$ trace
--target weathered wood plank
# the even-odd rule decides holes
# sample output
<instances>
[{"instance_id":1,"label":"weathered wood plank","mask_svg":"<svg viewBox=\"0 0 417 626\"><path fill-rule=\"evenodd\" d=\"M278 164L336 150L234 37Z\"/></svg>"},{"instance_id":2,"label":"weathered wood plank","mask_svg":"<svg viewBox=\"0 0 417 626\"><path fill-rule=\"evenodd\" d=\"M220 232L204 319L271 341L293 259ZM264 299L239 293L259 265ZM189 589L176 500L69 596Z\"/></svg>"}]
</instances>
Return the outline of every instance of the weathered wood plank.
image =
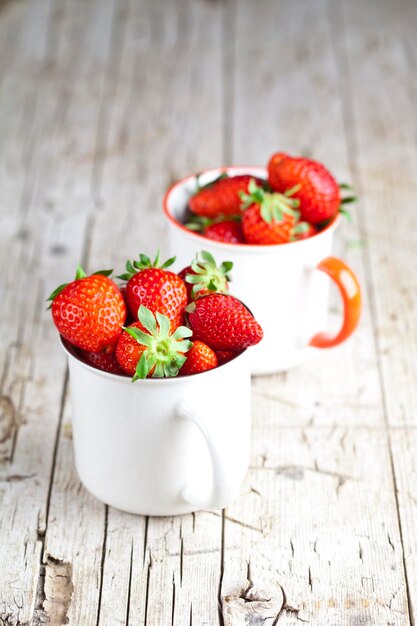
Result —
<instances>
[{"instance_id":1,"label":"weathered wood plank","mask_svg":"<svg viewBox=\"0 0 417 626\"><path fill-rule=\"evenodd\" d=\"M384 414L373 334L373 322L366 296L368 280L360 239L365 203L360 203L354 214L354 225L344 225L335 250L355 268L364 287L365 311L357 336L342 347L325 353L319 360L283 375L256 380L253 386L254 448L255 464L248 477L246 492L226 513L225 558L222 592L226 623L276 623L276 619L288 624L304 619L313 624L392 623L409 624L400 535L390 465L390 453L384 432ZM251 1L237 4L236 21L235 108L232 157L234 162L255 162L265 158L265 145L270 153L277 150L306 153L329 164L340 180L350 179L350 143L345 133L345 106L341 97L338 62L334 55L326 2L270 3L272 12L262 13ZM374 466L383 471L376 474L383 485L385 500L381 508L375 503L382 485L373 479ZM251 133L255 123L260 141L254 142ZM292 430L296 424L312 426L306 430ZM310 462L294 461L306 453ZM262 38L250 37L250 32L262 32ZM362 459L360 449L367 450L368 459ZM373 429L351 429L365 424ZM340 304L335 300L335 312L339 314ZM300 537L295 542L291 532ZM276 469L254 469L262 466ZM318 445L315 461L313 450Z\"/></svg>"},{"instance_id":2,"label":"weathered wood plank","mask_svg":"<svg viewBox=\"0 0 417 626\"><path fill-rule=\"evenodd\" d=\"M343 11L339 16L339 43L346 42L345 57L341 57L346 75L344 86L350 121L349 128L353 154L366 209L366 219L363 223L363 229L369 242L368 251L373 286L371 294L377 325L377 338L386 407L389 423L394 426L415 425L417 400L415 381L417 358L415 327L415 277L417 262L414 254L416 217L413 200L416 193L416 181L417 153L415 139L415 104L410 96L409 83L413 84L412 71L404 47L404 32L408 33L408 40L414 39L417 16L414 3L402 2L398 6L389 2L371 3L343 3ZM376 30L373 26L376 22L390 24L389 28ZM401 221L398 216L394 206L401 206ZM387 98L385 94L395 94L395 98ZM344 23L346 32L340 29ZM338 23L335 15L335 28Z\"/></svg>"},{"instance_id":3,"label":"weathered wood plank","mask_svg":"<svg viewBox=\"0 0 417 626\"><path fill-rule=\"evenodd\" d=\"M342 10L332 12L336 46L340 66L346 77L342 88L346 104L345 113L357 179L366 193L366 221L362 226L369 243L367 253L372 281L371 297L376 319L376 336L387 423L392 427L416 425L417 397L415 391L415 377L417 358L415 331L415 214L413 203L417 157L415 138L415 94L413 77L415 73L415 29L417 14L416 3L405 1L396 6L386 2L367 4L343 2ZM416 583L414 508L414 464L411 452L415 440L413 431L402 428L388 431L399 509L411 623L416 622ZM375 23L390 24L390 28L380 30L373 27ZM396 206L401 206L401 220L397 220ZM395 94L395 99L387 98L385 94Z\"/></svg>"},{"instance_id":4,"label":"weathered wood plank","mask_svg":"<svg viewBox=\"0 0 417 626\"><path fill-rule=\"evenodd\" d=\"M8 539L2 546L2 569L0 573L0 616L6 624L27 624L33 618L48 507L48 493L54 462L55 440L66 368L49 316L42 313L46 293L68 276L68 267L74 267L83 255L83 239L92 205L90 198L91 162L77 167L77 150L89 141L94 148L98 84L105 65L93 54L88 63L82 58L90 29L89 25L108 5L98 4L95 11L82 3L63 3L49 12L49 26L43 31L50 3L38 2L26 5L19 43L19 55L1 85L6 94L20 78L25 87L19 90L16 98L31 101L33 108L20 108L25 125L22 129L22 142L25 138L25 126L29 134L29 154L25 153L25 145L18 144L16 171L24 173L20 191L15 231L18 236L6 263L19 268L16 279L7 283L2 319L10 330L8 356L3 381L3 393L12 399L20 428L12 430L3 445L1 534ZM44 600L46 613L58 620L59 614L51 603L57 579L64 576L71 587L71 568L57 561L53 554L48 554ZM80 123L81 118L92 125L89 133ZM78 178L83 180L83 188L76 185ZM8 212L7 204L2 203L2 210ZM6 402L6 412L12 406Z\"/></svg>"},{"instance_id":5,"label":"weathered wood plank","mask_svg":"<svg viewBox=\"0 0 417 626\"><path fill-rule=\"evenodd\" d=\"M254 464L248 476L242 497L226 511L225 564L222 592L225 611L237 612L236 599L244 597L251 580L257 590L256 597L277 599L258 609L258 617L253 616L251 602L246 602L240 608L249 623L260 624L269 616L265 623L272 625L279 614L280 623L291 624L304 619L308 624L324 626L360 624L409 624L401 548L386 438L384 431L364 428L331 428L282 429L277 425L268 432L274 443L268 445L258 426L263 418L258 414L255 427Z\"/></svg>"},{"instance_id":6,"label":"weathered wood plank","mask_svg":"<svg viewBox=\"0 0 417 626\"><path fill-rule=\"evenodd\" d=\"M409 607L412 625L417 622L417 598L416 594L417 586L417 496L417 461L416 457L417 443L417 431L408 429L396 429L391 431L392 449L400 514L404 556L405 561L409 594Z\"/></svg>"},{"instance_id":7,"label":"weathered wood plank","mask_svg":"<svg viewBox=\"0 0 417 626\"><path fill-rule=\"evenodd\" d=\"M328 164L339 180L350 181L349 157L345 138L338 75L331 47L325 1L292 3L283 1L268 3L268 11L260 11L256 4L248 0L236 4L236 65L232 161L239 163L265 163L271 154L279 150L310 155ZM340 348L324 351L314 361L286 374L254 380L254 409L271 414L271 419L278 419L283 424L366 424L374 426L380 424L382 416L380 392L358 225L363 211L361 203L356 209L352 206L353 224L344 223L336 235L335 252L348 262L358 274L364 290L364 311L360 326L353 338ZM335 328L340 324L341 302L335 295L331 323ZM262 37L251 36L255 32L262 33Z\"/></svg>"},{"instance_id":8,"label":"weathered wood plank","mask_svg":"<svg viewBox=\"0 0 417 626\"><path fill-rule=\"evenodd\" d=\"M354 225L341 231L336 252L349 260L371 292L388 419L393 425L414 424L414 346L410 255L414 220L408 199L415 192L410 180L415 157L411 129L413 83L404 89L413 66L415 6L402 0L403 17L389 2L264 2L262 11L250 0L228 3L95 0L89 3L37 1L6 4L0 13L0 131L2 139L0 166L0 272L10 277L10 265L26 270L0 287L0 321L7 330L8 348L0 353L1 388L0 449L0 535L9 541L0 547L0 623L25 624L35 615L35 623L102 624L174 625L219 623L218 599L223 599L223 624L294 624L306 619L312 625L409 624L403 564L405 557L412 612L416 585L415 552L414 433L396 430L388 447L369 305L355 340L296 371L254 381L254 430L252 466L240 498L229 510L171 519L146 519L108 510L82 490L73 468L69 405L62 392L66 368L48 317L41 314L43 298L83 255L91 267L120 265L126 257L164 245L165 231L159 210L163 190L173 178L224 161L263 163L267 154L277 149L308 153L328 163L342 180L354 173L363 197ZM405 552L403 556L391 469L391 454L394 464ZM406 221L401 231L392 208L400 202ZM390 32L375 31L375 23L390 23ZM366 235L368 250L356 245ZM64 413L56 447L55 434ZM344 86L350 74L353 88Z\"/></svg>"},{"instance_id":9,"label":"weathered wood plank","mask_svg":"<svg viewBox=\"0 0 417 626\"><path fill-rule=\"evenodd\" d=\"M183 2L157 13L152 2L123 6L124 31L119 47L114 46L108 68L94 157L93 192L97 208L92 225L89 252L90 266L116 266L120 272L127 257L136 255L140 249L153 254L164 242L164 228L158 208L169 179L222 160L221 135L213 136L197 117L188 115L189 103L193 101L208 126L218 127L221 116L221 94L212 91L212 85L221 73L221 7L202 3ZM188 624L192 612L196 623L216 623L218 619L218 591L221 562L221 517L203 514L175 519L147 520L108 509L101 564L99 557L100 519L94 502L77 495L77 480L68 457L65 425L61 432L56 465L56 478L52 489L50 518L58 521L48 524L45 548L46 556L58 552L63 562L71 563L73 591L67 607L68 623L131 624ZM90 547L95 547L86 564L77 553L77 546L84 544L90 518L95 531ZM72 512L66 518L66 530L62 529L62 510Z\"/></svg>"}]
</instances>

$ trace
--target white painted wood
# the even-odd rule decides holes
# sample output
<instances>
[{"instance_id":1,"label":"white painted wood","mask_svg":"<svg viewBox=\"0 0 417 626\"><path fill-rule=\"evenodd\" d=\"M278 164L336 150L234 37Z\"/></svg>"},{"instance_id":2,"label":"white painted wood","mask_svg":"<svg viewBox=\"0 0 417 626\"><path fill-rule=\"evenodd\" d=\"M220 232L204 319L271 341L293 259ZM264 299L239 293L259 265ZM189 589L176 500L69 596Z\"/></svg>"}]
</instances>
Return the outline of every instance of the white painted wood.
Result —
<instances>
[{"instance_id":1,"label":"white painted wood","mask_svg":"<svg viewBox=\"0 0 417 626\"><path fill-rule=\"evenodd\" d=\"M368 241L368 254L373 286L371 296L375 310L377 337L388 422L394 426L415 425L417 399L414 378L417 366L415 323L415 275L417 267L415 248L416 213L413 199L416 193L416 181L417 153L415 139L415 106L410 89L415 68L407 54L407 44L415 39L413 35L417 16L416 9L412 2L401 2L399 7L389 2L372 3L346 2L340 12L346 31L339 29L339 40L346 43L345 61L347 74L343 92L349 108L351 141L355 151L354 155L366 213L363 228ZM375 21L390 24L390 28L380 30L372 28ZM393 208L401 205L401 220ZM386 93L395 94L395 99L385 97Z\"/></svg>"},{"instance_id":2,"label":"white painted wood","mask_svg":"<svg viewBox=\"0 0 417 626\"><path fill-rule=\"evenodd\" d=\"M415 422L413 304L414 163L413 112L416 8L410 0L400 0L401 12L391 2L264 1L262 10L250 0L226 3L112 0L22 1L4 3L0 11L0 322L4 339L0 358L0 625L31 624L186 626L285 624L405 626L416 619L415 432L401 428ZM125 258L164 247L165 231L159 210L167 183L185 174L224 162L261 163L276 149L307 153L329 164L340 179L354 178L361 195L353 226L344 225L337 251L353 265L365 287L365 318L351 342L286 375L259 378L253 382L253 449L251 467L240 498L230 509L174 518L146 519L107 509L81 487L73 466L70 407L65 389L65 362L49 317L43 313L43 299L83 257L92 270L113 265L120 270ZM335 296L331 323L336 325L341 306ZM357 244L365 236L367 248Z\"/></svg>"},{"instance_id":3,"label":"white painted wood","mask_svg":"<svg viewBox=\"0 0 417 626\"><path fill-rule=\"evenodd\" d=\"M236 4L235 49L235 95L232 134L233 139L232 160L237 163L264 163L274 151L287 151L291 154L305 154L325 162L340 181L351 181L350 159L344 133L343 104L340 97L338 71L333 55L326 1L275 2L271 4L268 14L258 10L256 3L245 0ZM381 424L381 398L360 242L359 226L364 208L361 204L351 207L353 223L343 223L336 236L335 252L352 266L364 287L364 313L355 337L339 348L325 351L313 361L285 374L253 381L254 405L257 410L270 413L272 419L278 419L283 424L368 424L374 426ZM336 293L330 324L336 329L341 319L341 303ZM251 37L252 32L262 32L262 37Z\"/></svg>"},{"instance_id":4,"label":"white painted wood","mask_svg":"<svg viewBox=\"0 0 417 626\"><path fill-rule=\"evenodd\" d=\"M325 353L320 360L283 375L256 380L253 386L254 468L249 475L246 495L225 513L235 521L226 523L224 576L222 590L226 612L252 583L261 599L271 597L275 602L258 609L258 617L252 614L252 602L237 605L249 623L294 623L301 619L313 624L380 624L389 621L396 601L395 623L408 624L408 613L400 536L390 464L390 450L383 432L384 416L371 317L366 290L364 318L354 338L343 347ZM234 162L257 162L267 145L271 153L279 150L306 153L327 163L340 180L350 180L351 144L345 134L346 114L340 91L339 63L335 53L329 2L275 2L267 20L252 2L237 3L235 34L235 107L232 158ZM361 237L364 206L361 202L354 213L354 225L344 225L336 252L349 261L365 286L367 277L361 246L353 245ZM315 459L309 430L292 430L296 424L311 426L320 452ZM303 466L294 460L305 446L311 460ZM385 468L385 488L381 486L381 470L377 471L378 480L372 487L373 468ZM385 583L379 584L371 569L377 562ZM388 498L379 510L376 502L383 488ZM367 459L356 459L363 444L367 452ZM388 551L391 540L395 548L394 565ZM254 122L261 141L252 141ZM253 31L262 33L262 38L249 37ZM259 470L255 467L276 467L280 470ZM335 312L340 314L340 303L335 300ZM299 534L299 548L291 533ZM311 484L314 473L321 484ZM329 431L318 427L327 424L333 425ZM258 97L264 88L269 97ZM389 541L384 530L389 526ZM365 424L378 430L364 429ZM256 62L258 71L251 71Z\"/></svg>"},{"instance_id":5,"label":"white painted wood","mask_svg":"<svg viewBox=\"0 0 417 626\"><path fill-rule=\"evenodd\" d=\"M71 180L78 180L74 166L60 148L64 144L76 150L78 136L85 140L87 131L71 113L88 112L88 102L82 98L72 110L70 105L86 91L86 85L94 85L91 73L93 60L87 64L81 59L83 48L77 45L79 32L74 25L74 14L79 21L82 3L61 5L60 10L49 12L49 3L39 2L30 5L22 17L18 53L1 86L6 95L20 80L24 107L18 110L20 124L16 154L17 162L5 160L6 169L24 173L10 193L11 202L17 201L17 211L11 211L5 196L2 202L2 211L17 216L11 234L17 236L2 261L2 268L7 267L7 278L2 319L10 330L2 393L12 401L6 401L6 412L14 405L14 416L19 428L12 430L2 445L1 534L7 540L1 542L0 617L7 624L27 624L33 619L38 586L41 592L38 597L41 606L44 600L47 614L59 616L50 602L56 591L65 600L67 590L55 587L63 575L71 577L71 565L61 564L53 554L48 554L45 583L41 575L42 538L45 533L51 475L66 365L44 304L45 298L54 286L62 281L83 255L83 240L91 201L86 193L75 202L70 193ZM54 46L54 37L61 46L72 41L67 51ZM40 52L35 51L31 41L36 34ZM77 171L88 191L88 177ZM83 18L94 17L86 6ZM43 29L49 13L51 28ZM97 99L90 98L91 105L97 108ZM89 135L94 147L94 129ZM77 67L84 68L77 75ZM68 80L73 87L68 91Z\"/></svg>"},{"instance_id":6,"label":"white painted wood","mask_svg":"<svg viewBox=\"0 0 417 626\"><path fill-rule=\"evenodd\" d=\"M285 624L293 624L295 615L308 623L322 626L389 623L392 617L395 624L408 624L407 602L402 564L402 552L395 510L395 501L385 434L382 430L333 428L283 429L277 424L267 430L273 443L267 443L263 433L255 437L254 450L255 464L250 472L241 498L227 510L225 568L222 590L226 604L248 586L247 566L250 562L250 578L264 595L267 588L277 597L284 594L280 621ZM268 607L259 615L268 616L272 607ZM256 424L262 423L262 417L258 415ZM246 614L251 615L250 602Z\"/></svg>"},{"instance_id":7,"label":"white painted wood","mask_svg":"<svg viewBox=\"0 0 417 626\"><path fill-rule=\"evenodd\" d=\"M415 436L406 426L416 426L415 372L417 363L415 333L415 230L416 222L413 198L416 192L415 173L417 158L415 139L415 87L413 78L416 66L415 28L417 16L416 3L405 1L396 6L388 2L373 3L368 7L359 2L347 3L334 15L334 23L340 25L335 35L340 43L339 51L340 61L346 68L346 82L344 86L351 143L359 182L366 195L366 220L363 226L368 242L368 260L372 282L372 303L375 311L377 344L387 424L395 428L388 431L399 510L411 623L416 622L416 542L414 489L415 463ZM375 23L391 24L389 28L381 30L372 28ZM401 206L401 220L395 210L393 206ZM395 94L395 99L385 98L387 93Z\"/></svg>"}]
</instances>

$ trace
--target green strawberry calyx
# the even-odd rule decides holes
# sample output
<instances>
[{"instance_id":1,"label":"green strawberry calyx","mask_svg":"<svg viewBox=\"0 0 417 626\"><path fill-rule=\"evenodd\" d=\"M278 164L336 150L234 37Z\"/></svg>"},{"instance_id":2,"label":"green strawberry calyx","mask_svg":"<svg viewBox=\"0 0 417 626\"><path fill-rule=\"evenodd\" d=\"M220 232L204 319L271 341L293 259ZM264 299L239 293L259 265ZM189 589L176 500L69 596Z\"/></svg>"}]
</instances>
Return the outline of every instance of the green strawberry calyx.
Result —
<instances>
[{"instance_id":1,"label":"green strawberry calyx","mask_svg":"<svg viewBox=\"0 0 417 626\"><path fill-rule=\"evenodd\" d=\"M349 211L345 207L345 205L350 204L357 202L358 198L355 194L355 190L350 184L346 183L342 183L338 185L341 192L342 196L340 203L339 213L346 217L348 221L351 221L351 215ZM343 195L345 192L351 195Z\"/></svg>"},{"instance_id":2,"label":"green strawberry calyx","mask_svg":"<svg viewBox=\"0 0 417 626\"><path fill-rule=\"evenodd\" d=\"M139 259L131 261L127 260L125 267L127 272L123 274L116 277L124 281L127 281L139 272L145 269L156 268L165 269L172 265L175 261L176 257L172 257L165 262L161 263L160 258L160 251L158 250L153 262L146 254L139 253Z\"/></svg>"},{"instance_id":3,"label":"green strawberry calyx","mask_svg":"<svg viewBox=\"0 0 417 626\"><path fill-rule=\"evenodd\" d=\"M140 344L146 347L137 365L135 374L132 379L132 383L139 379L145 379L154 367L152 377L157 378L177 376L186 359L185 353L191 348L192 344L188 339L193 333L187 326L179 326L171 335L170 330L170 321L166 316L158 312L154 314L146 306L140 305L137 317L147 331L147 334L137 327L124 327L125 331L129 334Z\"/></svg>"},{"instance_id":4,"label":"green strawberry calyx","mask_svg":"<svg viewBox=\"0 0 417 626\"><path fill-rule=\"evenodd\" d=\"M69 283L63 283L56 288L45 301L53 303L52 302L63 290ZM88 276L84 269L83 269L80 264L77 265L76 274L74 280L79 280L87 277ZM102 275L108 277L110 277L114 269L108 270L99 270L91 275ZM47 308L51 308L52 303L51 305Z\"/></svg>"},{"instance_id":5,"label":"green strawberry calyx","mask_svg":"<svg viewBox=\"0 0 417 626\"><path fill-rule=\"evenodd\" d=\"M272 193L258 186L253 178L248 184L248 194L244 192L239 193L242 201L241 207L243 211L253 204L261 205L260 211L262 219L269 224L273 222L279 223L283 221L285 215L293 216L297 221L301 215L297 209L300 203L298 199L291 197L300 189L300 185L297 185L282 194L276 192Z\"/></svg>"},{"instance_id":6,"label":"green strawberry calyx","mask_svg":"<svg viewBox=\"0 0 417 626\"><path fill-rule=\"evenodd\" d=\"M207 290L211 292L224 293L228 293L228 283L231 279L230 273L234 264L230 261L224 261L218 266L213 256L207 251L202 251L196 255L190 266L195 274L186 274L185 281L193 286L191 294L193 298L203 289Z\"/></svg>"},{"instance_id":7,"label":"green strawberry calyx","mask_svg":"<svg viewBox=\"0 0 417 626\"><path fill-rule=\"evenodd\" d=\"M307 234L310 230L311 226L309 222L303 221L299 221L301 222L297 222L291 230L290 237L290 241L294 241L297 240L297 236Z\"/></svg>"},{"instance_id":8,"label":"green strawberry calyx","mask_svg":"<svg viewBox=\"0 0 417 626\"><path fill-rule=\"evenodd\" d=\"M214 224L217 224L226 221L231 221L239 223L242 219L242 215L229 215L219 214L214 218L210 218L203 216L196 215L192 215L189 221L185 223L185 227L190 230L197 232L204 232L206 228Z\"/></svg>"}]
</instances>

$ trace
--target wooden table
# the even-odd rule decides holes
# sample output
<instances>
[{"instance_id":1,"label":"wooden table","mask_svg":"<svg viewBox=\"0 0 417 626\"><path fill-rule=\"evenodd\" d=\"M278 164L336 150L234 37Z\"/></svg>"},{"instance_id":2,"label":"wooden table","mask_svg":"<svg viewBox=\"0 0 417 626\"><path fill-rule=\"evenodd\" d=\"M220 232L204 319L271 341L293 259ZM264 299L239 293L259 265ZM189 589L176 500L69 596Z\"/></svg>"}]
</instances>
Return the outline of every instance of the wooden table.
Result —
<instances>
[{"instance_id":1,"label":"wooden table","mask_svg":"<svg viewBox=\"0 0 417 626\"><path fill-rule=\"evenodd\" d=\"M4 0L0 5L0 210L1 214L0 491L0 625L67 624L74 626L195 626L234 625L401 626L415 623L417 616L417 253L417 124L416 119L417 3L410 0L231 0L226 2L203 0ZM277 149L311 155L329 165L340 180L352 180L361 197L352 221L339 231L337 251L357 270L363 285L365 308L361 326L352 340L294 371L253 380L253 439L251 467L240 497L230 509L173 518L140 518L105 507L90 496L80 484L73 465L67 367L44 301L51 289L71 276L79 259L91 270L114 266L120 271L124 260L166 244L160 199L169 183L189 172L224 163L263 163ZM340 320L339 301L334 297L334 325Z\"/></svg>"}]
</instances>

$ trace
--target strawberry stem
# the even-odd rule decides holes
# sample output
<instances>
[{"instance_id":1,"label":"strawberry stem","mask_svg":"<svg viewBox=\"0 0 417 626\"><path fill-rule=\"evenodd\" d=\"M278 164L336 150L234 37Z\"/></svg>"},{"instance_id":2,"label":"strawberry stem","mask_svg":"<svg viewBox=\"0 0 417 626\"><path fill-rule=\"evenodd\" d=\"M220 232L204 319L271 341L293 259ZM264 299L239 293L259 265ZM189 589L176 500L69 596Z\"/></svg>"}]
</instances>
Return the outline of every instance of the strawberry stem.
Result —
<instances>
[{"instance_id":1,"label":"strawberry stem","mask_svg":"<svg viewBox=\"0 0 417 626\"><path fill-rule=\"evenodd\" d=\"M298 185L289 190L284 194L267 192L256 184L255 180L251 179L248 188L249 194L241 192L240 196L242 201L241 207L243 211L253 204L258 204L261 208L261 217L267 223L275 222L279 223L283 221L285 215L293 216L297 221L301 214L295 210L299 205L299 199L289 197L299 189Z\"/></svg>"},{"instance_id":2,"label":"strawberry stem","mask_svg":"<svg viewBox=\"0 0 417 626\"><path fill-rule=\"evenodd\" d=\"M160 254L159 250L158 250L153 263L148 256L142 253L139 253L139 260L127 261L125 266L126 270L126 273L117 276L120 280L127 281L133 276L137 273L144 269L154 268L165 269L172 265L175 261L176 257L172 257L163 263L160 262Z\"/></svg>"},{"instance_id":3,"label":"strawberry stem","mask_svg":"<svg viewBox=\"0 0 417 626\"><path fill-rule=\"evenodd\" d=\"M56 288L45 301L53 303L52 302L63 290L69 283L63 283ZM87 277L86 273L79 263L76 270L75 280L78 280ZM101 270L93 273L92 275L102 275L108 277L112 274L113 270ZM48 308L49 309L51 308L51 304Z\"/></svg>"},{"instance_id":4,"label":"strawberry stem","mask_svg":"<svg viewBox=\"0 0 417 626\"><path fill-rule=\"evenodd\" d=\"M207 251L202 251L196 255L190 266L195 274L186 274L185 281L193 286L191 294L194 298L201 290L206 289L212 292L228 293L228 283L231 279L230 273L233 267L233 263L229 261L224 261L219 267L213 256Z\"/></svg>"}]
</instances>

